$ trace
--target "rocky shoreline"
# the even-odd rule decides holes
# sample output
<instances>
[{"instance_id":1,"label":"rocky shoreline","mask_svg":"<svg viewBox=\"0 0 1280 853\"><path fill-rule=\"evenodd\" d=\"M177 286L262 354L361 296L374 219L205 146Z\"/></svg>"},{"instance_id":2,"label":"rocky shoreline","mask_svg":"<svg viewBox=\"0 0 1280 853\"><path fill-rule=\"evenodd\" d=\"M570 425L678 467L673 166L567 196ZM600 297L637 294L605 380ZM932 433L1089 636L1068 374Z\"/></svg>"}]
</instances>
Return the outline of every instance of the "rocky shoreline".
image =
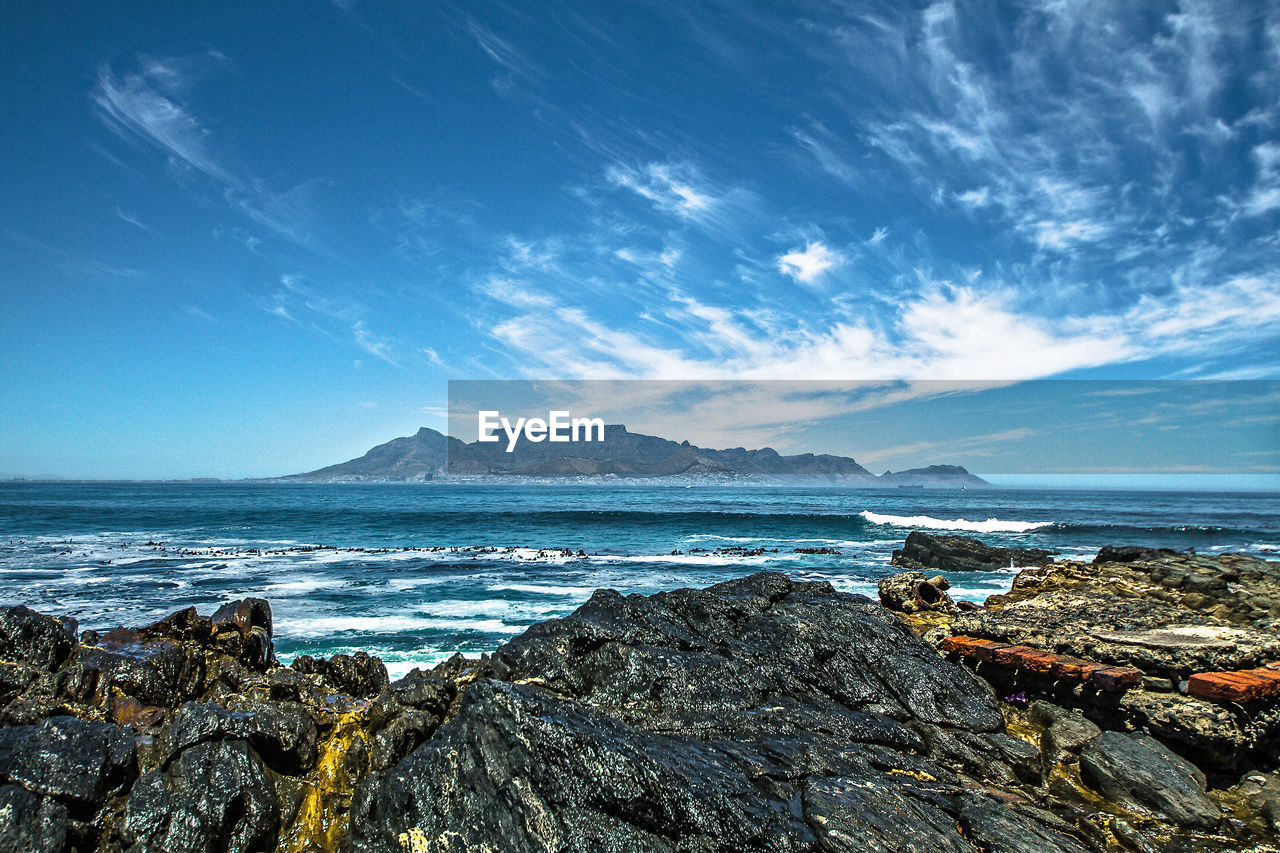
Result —
<instances>
[{"instance_id":1,"label":"rocky shoreline","mask_svg":"<svg viewBox=\"0 0 1280 853\"><path fill-rule=\"evenodd\" d=\"M147 627L99 633L20 606L0 610L0 849L42 851L738 851L1263 851L1280 849L1280 564L1231 554L1212 557L1135 548L1103 550L1093 562L1057 561L1045 552L992 549L975 540L913 533L894 559L904 572L881 583L880 602L772 573L645 597L601 590L570 616L538 624L482 659L457 658L391 683L380 661L363 653L279 664L274 655L271 607L259 598L232 602L207 618L187 609ZM947 574L1011 565L1023 566L1009 591L979 606L950 601Z\"/></svg>"}]
</instances>

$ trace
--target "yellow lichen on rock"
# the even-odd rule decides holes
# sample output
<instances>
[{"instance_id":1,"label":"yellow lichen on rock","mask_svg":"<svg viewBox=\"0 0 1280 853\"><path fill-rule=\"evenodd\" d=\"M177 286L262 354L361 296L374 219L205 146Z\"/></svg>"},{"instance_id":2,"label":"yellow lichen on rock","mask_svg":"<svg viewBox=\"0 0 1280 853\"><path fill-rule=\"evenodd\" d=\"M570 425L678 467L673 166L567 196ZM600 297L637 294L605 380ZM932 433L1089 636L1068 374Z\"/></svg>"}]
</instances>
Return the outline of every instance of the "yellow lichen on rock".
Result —
<instances>
[{"instance_id":1,"label":"yellow lichen on rock","mask_svg":"<svg viewBox=\"0 0 1280 853\"><path fill-rule=\"evenodd\" d=\"M938 781L935 777L922 771L897 768L890 768L887 772L891 774L908 776L918 781L927 782L934 782Z\"/></svg>"},{"instance_id":2,"label":"yellow lichen on rock","mask_svg":"<svg viewBox=\"0 0 1280 853\"><path fill-rule=\"evenodd\" d=\"M399 844L406 853L428 853L429 849L429 840L421 828L414 827L406 832L400 833L398 837Z\"/></svg>"},{"instance_id":3,"label":"yellow lichen on rock","mask_svg":"<svg viewBox=\"0 0 1280 853\"><path fill-rule=\"evenodd\" d=\"M328 737L321 745L316 765L303 781L306 790L293 822L282 834L278 850L284 853L332 853L338 849L348 829L351 798L356 783L367 770L368 735L365 730L365 708L338 714Z\"/></svg>"}]
</instances>

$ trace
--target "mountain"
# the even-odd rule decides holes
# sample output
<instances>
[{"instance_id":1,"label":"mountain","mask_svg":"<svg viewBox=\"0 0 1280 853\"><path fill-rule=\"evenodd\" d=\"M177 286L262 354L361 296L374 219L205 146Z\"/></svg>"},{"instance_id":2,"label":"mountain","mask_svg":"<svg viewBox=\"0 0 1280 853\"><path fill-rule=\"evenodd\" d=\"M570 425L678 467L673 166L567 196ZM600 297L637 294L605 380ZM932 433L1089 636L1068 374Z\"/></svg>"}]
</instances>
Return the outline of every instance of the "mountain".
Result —
<instances>
[{"instance_id":1,"label":"mountain","mask_svg":"<svg viewBox=\"0 0 1280 853\"><path fill-rule=\"evenodd\" d=\"M882 484L908 488L915 487L933 488L938 487L990 487L989 483L958 465L931 465L926 467L909 469L897 472L887 471L878 478Z\"/></svg>"},{"instance_id":2,"label":"mountain","mask_svg":"<svg viewBox=\"0 0 1280 853\"><path fill-rule=\"evenodd\" d=\"M372 448L361 457L306 473L286 476L278 479L319 481L381 479L427 479L444 473L449 442L462 443L447 437L435 430L423 427L415 435L397 438Z\"/></svg>"},{"instance_id":3,"label":"mountain","mask_svg":"<svg viewBox=\"0 0 1280 853\"><path fill-rule=\"evenodd\" d=\"M292 481L426 480L446 476L534 478L605 477L612 479L676 477L711 480L813 480L871 487L912 486L985 486L989 484L958 466L944 465L886 474L878 478L850 457L810 453L784 456L769 448L750 450L740 447L721 450L701 448L690 444L628 431L624 425L606 425L602 442L578 442L569 447L563 444L520 442L512 453L506 452L505 443L467 443L425 427L412 436L397 438L375 447L357 459L278 479Z\"/></svg>"}]
</instances>

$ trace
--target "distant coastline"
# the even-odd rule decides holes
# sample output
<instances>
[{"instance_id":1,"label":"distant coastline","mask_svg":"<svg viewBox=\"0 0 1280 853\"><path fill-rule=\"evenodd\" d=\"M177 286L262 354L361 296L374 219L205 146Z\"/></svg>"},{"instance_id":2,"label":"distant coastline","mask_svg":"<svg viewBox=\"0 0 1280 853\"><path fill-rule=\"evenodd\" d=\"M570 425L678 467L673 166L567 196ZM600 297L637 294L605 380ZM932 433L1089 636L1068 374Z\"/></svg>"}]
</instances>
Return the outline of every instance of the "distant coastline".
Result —
<instances>
[{"instance_id":1,"label":"distant coastline","mask_svg":"<svg viewBox=\"0 0 1280 853\"><path fill-rule=\"evenodd\" d=\"M423 426L414 436L399 437L369 450L361 457L308 472L271 479L298 482L376 482L399 481L512 482L693 483L734 484L790 483L812 485L827 483L866 488L989 488L991 484L958 465L935 465L875 475L850 457L827 454L782 455L771 448L707 449L683 442L628 431L624 424L606 425L603 441L565 446L524 443L512 453L492 444L468 443Z\"/></svg>"}]
</instances>

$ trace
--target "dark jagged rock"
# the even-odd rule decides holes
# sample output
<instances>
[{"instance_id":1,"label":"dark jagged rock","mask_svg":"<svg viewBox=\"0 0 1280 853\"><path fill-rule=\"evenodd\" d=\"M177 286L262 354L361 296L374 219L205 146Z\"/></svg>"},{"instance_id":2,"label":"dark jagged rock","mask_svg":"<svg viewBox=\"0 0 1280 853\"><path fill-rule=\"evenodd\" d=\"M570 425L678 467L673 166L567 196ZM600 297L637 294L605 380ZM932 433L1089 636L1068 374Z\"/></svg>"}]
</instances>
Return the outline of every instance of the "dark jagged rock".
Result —
<instances>
[{"instance_id":1,"label":"dark jagged rock","mask_svg":"<svg viewBox=\"0 0 1280 853\"><path fill-rule=\"evenodd\" d=\"M993 853L1022 853L1029 850L1038 853L1085 853L1088 849L1075 838L1019 810L998 804L987 798L971 795L964 798L960 810L960 820L967 838L977 845L979 849Z\"/></svg>"},{"instance_id":2,"label":"dark jagged rock","mask_svg":"<svg viewBox=\"0 0 1280 853\"><path fill-rule=\"evenodd\" d=\"M467 688L457 715L404 761L364 782L356 796L348 845L350 850L379 850L402 837L440 840L441 849L664 849L709 850L750 849L969 850L956 828L956 799L964 784L944 763L955 759L943 732L964 730L991 749L1004 724L990 692L959 669L947 665L879 607L858 596L837 593L824 583L797 583L767 572L702 590L683 590L646 597L600 590L572 616L533 627L497 651L480 671L504 680L477 681ZM925 757L926 741L915 728L939 745ZM521 779L511 790L501 782Z\"/></svg>"},{"instance_id":3,"label":"dark jagged rock","mask_svg":"<svg viewBox=\"0 0 1280 853\"><path fill-rule=\"evenodd\" d=\"M220 741L199 744L182 752L165 771L154 770L143 775L133 787L125 812L123 834L135 853L166 853L180 850L195 853L222 853L275 850L280 824L280 814L275 789L261 761L245 741Z\"/></svg>"},{"instance_id":4,"label":"dark jagged rock","mask_svg":"<svg viewBox=\"0 0 1280 853\"><path fill-rule=\"evenodd\" d=\"M81 810L97 808L109 796L127 787L136 776L135 745L133 737L112 724L86 721L71 717L52 717L34 726L20 726L0 729L0 779Z\"/></svg>"},{"instance_id":5,"label":"dark jagged rock","mask_svg":"<svg viewBox=\"0 0 1280 853\"><path fill-rule=\"evenodd\" d=\"M1101 729L1096 725L1082 716L1071 712L1065 712L1052 721L1041 736L1040 744L1044 762L1045 776L1049 774L1055 764L1078 760L1081 750L1101 734Z\"/></svg>"},{"instance_id":6,"label":"dark jagged rock","mask_svg":"<svg viewBox=\"0 0 1280 853\"><path fill-rule=\"evenodd\" d=\"M1206 781L1204 773L1148 736L1110 731L1101 734L1086 744L1081 753L1081 779L1112 802L1125 806L1150 809L1181 825L1211 829L1217 826L1221 817L1220 809L1205 795Z\"/></svg>"},{"instance_id":7,"label":"dark jagged rock","mask_svg":"<svg viewBox=\"0 0 1280 853\"><path fill-rule=\"evenodd\" d=\"M67 670L60 681L61 693L78 702L105 701L111 698L115 691L148 705L159 706L198 697L205 687L206 665L205 655L199 647L170 639L143 640L134 632L121 629L105 635L96 647L83 649L76 664Z\"/></svg>"},{"instance_id":8,"label":"dark jagged rock","mask_svg":"<svg viewBox=\"0 0 1280 853\"><path fill-rule=\"evenodd\" d=\"M30 853L62 853L67 843L68 825L68 812L66 806L50 798L39 796L17 785L0 785L0 850L11 851L26 851Z\"/></svg>"},{"instance_id":9,"label":"dark jagged rock","mask_svg":"<svg viewBox=\"0 0 1280 853\"><path fill-rule=\"evenodd\" d=\"M1094 560L1094 564L1109 563L1130 563L1140 560L1149 560L1176 555L1177 552L1167 549L1156 549L1137 546L1103 546L1099 551Z\"/></svg>"},{"instance_id":10,"label":"dark jagged rock","mask_svg":"<svg viewBox=\"0 0 1280 853\"><path fill-rule=\"evenodd\" d=\"M1039 549L1012 549L989 546L975 539L961 536L937 536L913 530L908 536L903 548L893 551L892 564L920 572L988 571L1018 566L1044 566L1053 562L1051 552Z\"/></svg>"},{"instance_id":11,"label":"dark jagged rock","mask_svg":"<svg viewBox=\"0 0 1280 853\"><path fill-rule=\"evenodd\" d=\"M75 647L77 626L74 619L59 619L38 613L22 605L0 609L0 660L21 664L47 671L54 670L64 662Z\"/></svg>"},{"instance_id":12,"label":"dark jagged rock","mask_svg":"<svg viewBox=\"0 0 1280 853\"><path fill-rule=\"evenodd\" d=\"M268 766L283 774L302 775L314 765L317 755L319 735L317 725L300 704L241 699L227 703L228 707L210 703L185 705L177 711L164 739L165 763L175 755L198 744L218 740L243 740L252 745Z\"/></svg>"},{"instance_id":13,"label":"dark jagged rock","mask_svg":"<svg viewBox=\"0 0 1280 853\"><path fill-rule=\"evenodd\" d=\"M214 631L221 631L231 627L243 635L249 634L253 628L262 628L269 638L273 633L271 609L267 601L259 598L248 598L230 602L221 606L210 619Z\"/></svg>"},{"instance_id":14,"label":"dark jagged rock","mask_svg":"<svg viewBox=\"0 0 1280 853\"><path fill-rule=\"evenodd\" d=\"M163 638L204 643L210 639L214 629L210 619L200 616L194 607L189 607L171 614L156 622L137 631L139 638L144 640L148 639ZM95 645L100 638L94 638Z\"/></svg>"},{"instance_id":15,"label":"dark jagged rock","mask_svg":"<svg viewBox=\"0 0 1280 853\"><path fill-rule=\"evenodd\" d=\"M780 706L779 718L831 716L830 725L848 726L847 711L852 708L900 722L909 719L993 732L1003 725L997 707L985 687L958 668L940 665L936 654L884 610L863 597L835 592L827 583L794 583L781 574L763 573L700 590L679 590L647 597L600 590L571 616L535 625L493 655L493 674L507 680L536 678L553 689L611 710L652 730L687 731L691 728L751 736L758 721L752 710Z\"/></svg>"},{"instance_id":16,"label":"dark jagged rock","mask_svg":"<svg viewBox=\"0 0 1280 853\"><path fill-rule=\"evenodd\" d=\"M392 683L378 695L368 710L368 726L374 737L370 755L371 768L378 770L388 767L407 755L431 736L442 723L457 693L456 687L450 682L438 677L413 675Z\"/></svg>"},{"instance_id":17,"label":"dark jagged rock","mask_svg":"<svg viewBox=\"0 0 1280 853\"><path fill-rule=\"evenodd\" d=\"M339 654L327 659L319 659L306 655L300 656L293 661L291 667L300 672L318 675L323 681L336 690L354 697L362 698L375 696L388 686L389 680L385 666L381 660L359 650L353 655Z\"/></svg>"},{"instance_id":18,"label":"dark jagged rock","mask_svg":"<svg viewBox=\"0 0 1280 853\"><path fill-rule=\"evenodd\" d=\"M439 851L465 851L485 848L531 850L671 849L746 849L774 836L781 851L795 846L782 840L811 833L798 816L760 791L729 756L711 749L691 750L686 742L635 730L613 718L534 687L487 681L472 686L467 692L457 719L403 762L361 787L354 804L347 850L392 850L403 832L411 839L438 839Z\"/></svg>"}]
</instances>

